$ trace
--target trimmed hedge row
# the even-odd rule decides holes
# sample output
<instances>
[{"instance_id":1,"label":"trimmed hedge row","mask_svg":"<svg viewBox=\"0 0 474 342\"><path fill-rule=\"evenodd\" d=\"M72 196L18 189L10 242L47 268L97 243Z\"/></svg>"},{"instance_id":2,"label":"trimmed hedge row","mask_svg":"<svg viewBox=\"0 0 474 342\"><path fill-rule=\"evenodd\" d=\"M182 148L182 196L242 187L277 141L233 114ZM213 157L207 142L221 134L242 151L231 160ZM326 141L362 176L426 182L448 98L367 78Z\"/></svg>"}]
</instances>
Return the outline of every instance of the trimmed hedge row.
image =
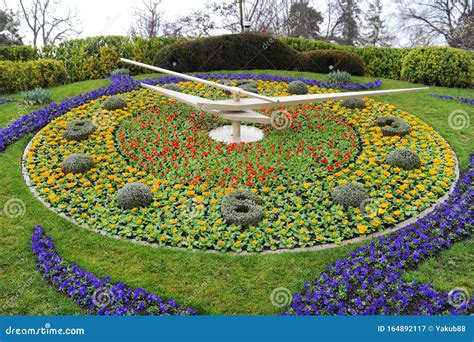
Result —
<instances>
[{"instance_id":1,"label":"trimmed hedge row","mask_svg":"<svg viewBox=\"0 0 474 342\"><path fill-rule=\"evenodd\" d=\"M0 46L0 61L25 61L36 60L40 58L40 54L37 48L32 46Z\"/></svg>"},{"instance_id":2,"label":"trimmed hedge row","mask_svg":"<svg viewBox=\"0 0 474 342\"><path fill-rule=\"evenodd\" d=\"M37 87L46 88L66 82L67 78L66 70L63 63L59 61L48 59L44 59L40 60L22 62L0 61L0 94L17 92L37 88Z\"/></svg>"},{"instance_id":3,"label":"trimmed hedge row","mask_svg":"<svg viewBox=\"0 0 474 342\"><path fill-rule=\"evenodd\" d=\"M182 72L210 71L217 70L262 69L293 70L302 70L311 72L326 73L330 71L332 66L335 70L346 71L355 75L364 75L364 63L360 57L349 52L332 50L318 50L299 53L279 39L267 34L257 33L243 33L218 36L175 43L165 47L156 54L154 64L157 66Z\"/></svg>"},{"instance_id":4,"label":"trimmed hedge row","mask_svg":"<svg viewBox=\"0 0 474 342\"><path fill-rule=\"evenodd\" d=\"M406 48L378 47L359 47L339 45L323 41L311 40L300 38L281 37L282 41L298 51L303 52L315 50L338 50L351 52L361 57L365 64L365 71L368 76L389 78L433 85L452 87L471 87L474 83L474 53L463 50L445 47L422 47L410 49Z\"/></svg>"}]
</instances>

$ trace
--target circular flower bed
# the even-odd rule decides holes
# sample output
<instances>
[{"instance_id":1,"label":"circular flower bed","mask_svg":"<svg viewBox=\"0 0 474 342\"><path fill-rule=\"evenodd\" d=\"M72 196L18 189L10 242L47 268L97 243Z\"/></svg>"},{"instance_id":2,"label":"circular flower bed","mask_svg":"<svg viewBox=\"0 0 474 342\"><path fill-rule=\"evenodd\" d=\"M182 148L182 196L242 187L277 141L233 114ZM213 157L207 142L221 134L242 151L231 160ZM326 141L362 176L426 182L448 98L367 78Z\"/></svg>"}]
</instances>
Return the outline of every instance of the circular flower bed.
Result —
<instances>
[{"instance_id":1,"label":"circular flower bed","mask_svg":"<svg viewBox=\"0 0 474 342\"><path fill-rule=\"evenodd\" d=\"M417 214L434 203L447 192L454 178L455 156L445 140L415 116L370 99L365 99L366 108L352 109L340 106L340 102L288 107L289 123L284 130L262 125L266 137L260 142L243 144L223 144L208 138L208 131L225 124L223 120L208 113L200 112L144 89L137 89L120 95L128 102L123 109L106 111L103 107L106 96L85 103L54 120L34 138L27 153L25 162L32 184L47 203L83 225L119 236L171 246L187 248L259 252L263 250L285 249L335 242L382 230ZM263 217L257 224L244 226L228 223L222 215L221 204L223 197L236 190L249 190L260 198ZM149 206L125 209L118 204L117 194L127 183L141 182L152 190L153 200ZM349 207L336 203L331 194L338 185L359 182L370 197L359 207ZM83 174L64 174L61 169L61 162L72 153L83 153L92 156L95 167ZM386 164L387 156L393 149L411 149L420 157L421 167L408 170ZM61 136L68 125L75 120L91 120L97 128L86 140L69 142ZM404 136L385 136L373 121L384 116L397 117L410 125L411 132ZM227 97L224 92L203 85L179 81L175 84L185 93L216 99ZM256 79L257 89L263 95L287 95L288 82ZM334 91L307 83L309 94Z\"/></svg>"}]
</instances>

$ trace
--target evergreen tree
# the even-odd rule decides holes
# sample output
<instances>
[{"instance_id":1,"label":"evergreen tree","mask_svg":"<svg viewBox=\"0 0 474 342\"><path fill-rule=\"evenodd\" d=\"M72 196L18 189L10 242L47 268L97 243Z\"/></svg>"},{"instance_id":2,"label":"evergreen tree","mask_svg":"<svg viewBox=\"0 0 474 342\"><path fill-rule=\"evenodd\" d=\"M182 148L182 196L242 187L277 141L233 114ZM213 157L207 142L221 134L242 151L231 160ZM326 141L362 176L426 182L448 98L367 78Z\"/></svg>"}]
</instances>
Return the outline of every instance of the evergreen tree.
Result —
<instances>
[{"instance_id":1,"label":"evergreen tree","mask_svg":"<svg viewBox=\"0 0 474 342\"><path fill-rule=\"evenodd\" d=\"M301 37L305 38L314 39L318 38L320 31L319 25L323 20L322 14L308 4L308 1L298 1L291 4L290 10L288 16L285 21L285 27L286 27L288 36L295 37Z\"/></svg>"},{"instance_id":2,"label":"evergreen tree","mask_svg":"<svg viewBox=\"0 0 474 342\"><path fill-rule=\"evenodd\" d=\"M359 25L360 19L359 17L360 13L360 9L358 4L358 0L340 0L339 4L341 15L339 19L340 25L340 36L339 40L342 44L349 45L355 45L359 41L360 35Z\"/></svg>"},{"instance_id":3,"label":"evergreen tree","mask_svg":"<svg viewBox=\"0 0 474 342\"><path fill-rule=\"evenodd\" d=\"M385 21L382 17L383 9L381 0L374 0L369 3L368 11L365 15L366 27L367 31L362 40L363 43L367 45L376 46L386 45L394 38L388 34L385 24Z\"/></svg>"},{"instance_id":4,"label":"evergreen tree","mask_svg":"<svg viewBox=\"0 0 474 342\"><path fill-rule=\"evenodd\" d=\"M19 23L15 19L14 13L12 11L0 9L0 46L5 45L23 45L22 40L18 30Z\"/></svg>"}]
</instances>

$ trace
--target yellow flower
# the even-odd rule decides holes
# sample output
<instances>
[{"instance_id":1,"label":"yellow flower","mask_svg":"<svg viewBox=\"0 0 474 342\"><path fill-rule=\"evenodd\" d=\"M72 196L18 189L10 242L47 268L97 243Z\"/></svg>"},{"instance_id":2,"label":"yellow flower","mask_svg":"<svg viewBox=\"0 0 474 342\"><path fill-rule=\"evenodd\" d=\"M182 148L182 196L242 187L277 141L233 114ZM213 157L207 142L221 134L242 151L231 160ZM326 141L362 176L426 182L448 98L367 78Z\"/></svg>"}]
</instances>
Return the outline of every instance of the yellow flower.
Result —
<instances>
[{"instance_id":1,"label":"yellow flower","mask_svg":"<svg viewBox=\"0 0 474 342\"><path fill-rule=\"evenodd\" d=\"M366 230L367 232L368 227L364 225L358 225L357 228L360 234L365 234Z\"/></svg>"}]
</instances>

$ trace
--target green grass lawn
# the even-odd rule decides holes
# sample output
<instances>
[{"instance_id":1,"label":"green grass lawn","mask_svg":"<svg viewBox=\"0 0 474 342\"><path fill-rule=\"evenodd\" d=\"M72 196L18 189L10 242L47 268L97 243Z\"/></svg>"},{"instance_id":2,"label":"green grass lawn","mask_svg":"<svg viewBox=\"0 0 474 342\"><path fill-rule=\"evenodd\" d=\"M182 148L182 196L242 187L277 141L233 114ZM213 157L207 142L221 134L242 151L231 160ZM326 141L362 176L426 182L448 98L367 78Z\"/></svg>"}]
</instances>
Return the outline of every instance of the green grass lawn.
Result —
<instances>
[{"instance_id":1,"label":"green grass lawn","mask_svg":"<svg viewBox=\"0 0 474 342\"><path fill-rule=\"evenodd\" d=\"M18 198L24 201L26 208L25 216L15 219L0 215L0 313L26 315L50 314L54 315L81 314L82 310L66 297L59 294L44 281L36 270L34 259L30 246L31 228L39 224L45 227L47 234L53 237L59 253L68 260L77 262L82 268L101 276L111 276L113 281L122 281L132 287L142 287L165 297L171 297L196 309L202 314L274 314L280 311L271 304L270 293L276 287L286 287L293 292L300 289L303 281L311 279L338 258L346 257L348 252L353 246L321 251L267 255L242 256L181 251L162 248L147 247L102 236L96 233L82 229L52 213L31 195L21 176L20 159L29 139L25 138L11 145L5 153L0 154L0 209L10 198ZM472 106L454 101L443 100L430 97L429 92L459 96L472 97L472 90L433 87L425 93L418 93L388 96L379 99L393 104L418 116L431 125L449 141L460 158L462 168L466 167L474 135L472 127L458 131L451 129L446 122L450 111L461 109L472 115ZM416 279L423 282L433 281L439 290L448 290L453 287L466 287L472 294L472 259L474 243L470 240L458 244L437 258L428 260L417 270L405 275L409 279ZM109 80L97 80L76 83L52 88L53 101L80 94L108 84ZM25 114L25 108L16 104L0 105L0 126L4 127L13 119ZM383 79L383 89L415 86L409 83ZM305 77L324 79L326 75L303 73ZM354 81L365 82L373 79L354 77ZM273 71L261 71L267 73L278 73Z\"/></svg>"}]
</instances>

